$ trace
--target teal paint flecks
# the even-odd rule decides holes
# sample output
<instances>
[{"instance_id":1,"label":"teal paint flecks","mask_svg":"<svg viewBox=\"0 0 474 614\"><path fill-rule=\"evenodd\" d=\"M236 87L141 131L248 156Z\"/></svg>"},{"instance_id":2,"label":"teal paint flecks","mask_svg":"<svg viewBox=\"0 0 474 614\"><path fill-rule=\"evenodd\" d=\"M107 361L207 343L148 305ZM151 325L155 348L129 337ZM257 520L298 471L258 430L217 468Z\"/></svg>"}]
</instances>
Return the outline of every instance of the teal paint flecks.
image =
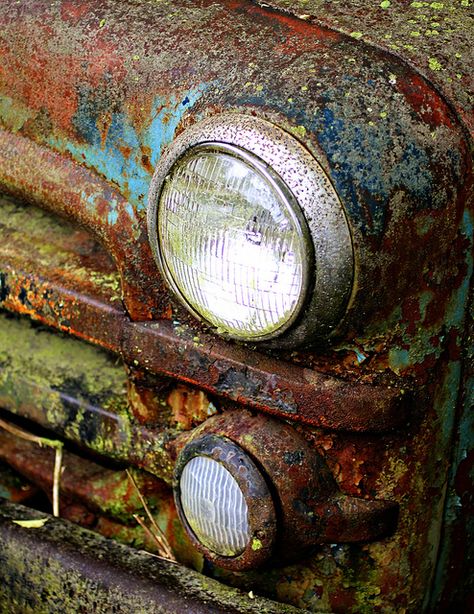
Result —
<instances>
[{"instance_id":1,"label":"teal paint flecks","mask_svg":"<svg viewBox=\"0 0 474 614\"><path fill-rule=\"evenodd\" d=\"M473 221L470 212L466 210L464 213L461 228L461 233L466 237L469 246L466 252L466 260L467 272L460 286L453 295L448 305L446 319L449 325L458 327L462 325L467 303L471 277L473 273L474 266L473 249L474 238L473 233Z\"/></svg>"},{"instance_id":2,"label":"teal paint flecks","mask_svg":"<svg viewBox=\"0 0 474 614\"><path fill-rule=\"evenodd\" d=\"M356 357L358 364L362 364L367 358L367 356L359 350L357 349L355 349L353 350L356 355Z\"/></svg>"},{"instance_id":3,"label":"teal paint flecks","mask_svg":"<svg viewBox=\"0 0 474 614\"><path fill-rule=\"evenodd\" d=\"M393 348L389 352L389 363L391 368L394 372L398 374L411 365L411 360L409 351L407 349Z\"/></svg>"},{"instance_id":4,"label":"teal paint flecks","mask_svg":"<svg viewBox=\"0 0 474 614\"><path fill-rule=\"evenodd\" d=\"M98 126L101 109L90 103L90 93L83 94L84 103L80 104L73 123L82 141L73 141L69 138L55 136L50 139L49 144L57 150L66 151L78 162L84 164L104 176L107 180L116 185L121 193L126 194L131 204L125 208L133 224L137 222L136 213L146 208L146 200L151 176L141 162L144 147L151 151L150 163L155 166L164 147L173 141L176 130L186 111L198 101L209 85L203 84L179 98L174 97L165 101L159 98L155 98L150 115L150 120L139 134L127 114L121 111L112 114L105 139ZM115 203L111 202L107 218L109 224L114 224L119 219ZM86 202L95 209L95 195L84 195ZM123 155L125 150L131 151L128 156Z\"/></svg>"}]
</instances>

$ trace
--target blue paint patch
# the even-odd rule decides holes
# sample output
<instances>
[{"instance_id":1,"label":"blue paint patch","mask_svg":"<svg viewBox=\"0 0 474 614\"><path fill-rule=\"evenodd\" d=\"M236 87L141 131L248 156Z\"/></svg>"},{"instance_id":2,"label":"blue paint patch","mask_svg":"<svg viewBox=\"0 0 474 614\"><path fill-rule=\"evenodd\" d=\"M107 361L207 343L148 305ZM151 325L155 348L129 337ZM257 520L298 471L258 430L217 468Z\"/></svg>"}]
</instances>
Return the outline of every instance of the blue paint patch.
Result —
<instances>
[{"instance_id":1,"label":"blue paint patch","mask_svg":"<svg viewBox=\"0 0 474 614\"><path fill-rule=\"evenodd\" d=\"M125 209L129 216L132 220L135 218L135 213L133 208L131 204L129 203L127 203Z\"/></svg>"},{"instance_id":2,"label":"blue paint patch","mask_svg":"<svg viewBox=\"0 0 474 614\"><path fill-rule=\"evenodd\" d=\"M397 348L392 348L389 352L389 363L391 368L394 372L398 374L411 365L409 350Z\"/></svg>"},{"instance_id":3,"label":"blue paint patch","mask_svg":"<svg viewBox=\"0 0 474 614\"><path fill-rule=\"evenodd\" d=\"M355 349L353 350L356 355L357 361L359 365L363 363L366 360L367 356L357 349Z\"/></svg>"},{"instance_id":4,"label":"blue paint patch","mask_svg":"<svg viewBox=\"0 0 474 614\"><path fill-rule=\"evenodd\" d=\"M474 223L470 211L465 210L463 215L462 222L461 230L464 235L472 242L474 233Z\"/></svg>"},{"instance_id":5,"label":"blue paint patch","mask_svg":"<svg viewBox=\"0 0 474 614\"><path fill-rule=\"evenodd\" d=\"M165 101L158 98L153 102L149 126L138 134L129 117L124 112L118 111L110 115L107 128L99 127L99 119L103 123L108 114L92 97L90 90L83 90L79 98L78 110L72 122L83 141L79 143L54 137L50 139L49 144L56 149L69 152L76 161L93 169L116 185L121 193L127 196L132 206L126 209L132 221L136 221L136 212L146 208L146 200L151 176L141 163L142 147L149 147L151 152L150 160L152 165L156 165L164 146L172 142L178 125L187 109L198 101L210 84L204 84L189 92L186 96ZM114 224L118 218L118 213L112 206L107 216L109 224ZM86 196L86 203L95 209L95 200L93 196Z\"/></svg>"},{"instance_id":6,"label":"blue paint patch","mask_svg":"<svg viewBox=\"0 0 474 614\"><path fill-rule=\"evenodd\" d=\"M110 201L109 202L109 210L108 214L107 219L109 225L113 225L117 222L118 218L117 203L115 199L114 199Z\"/></svg>"},{"instance_id":7,"label":"blue paint patch","mask_svg":"<svg viewBox=\"0 0 474 614\"><path fill-rule=\"evenodd\" d=\"M384 166L384 158L393 150L393 142L384 130L372 130L370 126L364 122L359 125L348 124L331 109L327 107L323 111L321 120L310 127L315 130L333 168L332 174L337 189L352 214L358 218L362 224L362 230L367 234L379 235L384 229L390 196L393 190L404 189L416 199L419 209L432 207L432 186L433 182L428 154L413 142L407 144L403 153L397 162L391 165L390 173Z\"/></svg>"},{"instance_id":8,"label":"blue paint patch","mask_svg":"<svg viewBox=\"0 0 474 614\"><path fill-rule=\"evenodd\" d=\"M142 143L151 149L151 164L155 166L161 154L164 147L173 141L176 130L183 116L185 110L178 100L174 97L169 100L166 107L161 99L156 99L153 105L151 116L152 120L150 126L142 137ZM188 104L193 105L200 99L203 94L212 84L203 84L187 94Z\"/></svg>"},{"instance_id":9,"label":"blue paint patch","mask_svg":"<svg viewBox=\"0 0 474 614\"><path fill-rule=\"evenodd\" d=\"M446 392L441 397L441 404L435 403L435 409L440 419L443 438L445 443L449 443L452 435L454 423L455 409L459 393L461 378L461 361L453 361L448 364L448 369L447 374L443 382L442 390Z\"/></svg>"},{"instance_id":10,"label":"blue paint patch","mask_svg":"<svg viewBox=\"0 0 474 614\"><path fill-rule=\"evenodd\" d=\"M454 327L460 327L464 319L468 298L471 277L472 277L474 265L473 256L473 221L470 212L466 210L463 215L461 226L461 233L468 239L469 245L466 251L466 257L467 273L460 286L453 294L447 306L446 319L447 323Z\"/></svg>"},{"instance_id":11,"label":"blue paint patch","mask_svg":"<svg viewBox=\"0 0 474 614\"><path fill-rule=\"evenodd\" d=\"M90 212L94 212L95 211L97 207L96 202L97 196L95 193L91 194L87 194L83 191L81 195L82 200L86 203L86 207Z\"/></svg>"},{"instance_id":12,"label":"blue paint patch","mask_svg":"<svg viewBox=\"0 0 474 614\"><path fill-rule=\"evenodd\" d=\"M286 101L269 102L268 95L263 98L254 94L238 97L235 104L268 107L282 113L297 125L304 126L307 131L315 135L327 156L331 171L331 178L352 219L357 222L362 232L369 236L379 236L384 232L391 196L399 191L410 195L417 210L430 210L444 203L444 193L436 189L437 185L432 173L429 153L417 141L415 136L408 133L395 113L385 119L375 116L371 126L358 106L358 102L354 101L352 114L349 107L350 99L345 96L351 89L351 79L346 78L340 86L326 93L321 108L309 116L304 98L295 95L290 104ZM452 160L454 174L459 172L459 161Z\"/></svg>"}]
</instances>

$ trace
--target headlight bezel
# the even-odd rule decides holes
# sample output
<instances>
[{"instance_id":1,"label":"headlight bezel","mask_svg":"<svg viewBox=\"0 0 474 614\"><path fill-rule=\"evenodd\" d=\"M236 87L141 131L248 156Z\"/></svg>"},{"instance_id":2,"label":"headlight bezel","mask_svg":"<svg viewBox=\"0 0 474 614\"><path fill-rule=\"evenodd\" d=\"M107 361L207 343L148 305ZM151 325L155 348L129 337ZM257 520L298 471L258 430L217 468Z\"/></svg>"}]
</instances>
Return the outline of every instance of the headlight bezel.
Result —
<instances>
[{"instance_id":1,"label":"headlight bezel","mask_svg":"<svg viewBox=\"0 0 474 614\"><path fill-rule=\"evenodd\" d=\"M343 206L324 168L308 150L292 135L281 128L265 120L244 114L226 112L198 122L179 135L161 156L150 185L147 214L149 239L153 254L161 273L176 297L198 320L207 321L190 306L172 282L164 264L158 239L157 216L162 189L175 163L195 148L210 143L237 151L242 155L249 154L253 160L259 160L263 168L272 176L276 177L300 212L309 230L312 246L308 253L313 265L313 270L308 266L308 285L294 316L288 324L279 328L275 333L247 340L268 347L289 348L312 344L316 340L325 339L333 334L344 314L353 289L354 259L351 232Z\"/></svg>"},{"instance_id":2,"label":"headlight bezel","mask_svg":"<svg viewBox=\"0 0 474 614\"><path fill-rule=\"evenodd\" d=\"M241 570L260 566L272 555L277 535L277 518L274 500L265 476L248 453L240 446L229 438L209 433L205 433L187 444L181 451L177 459L174 472L173 485L174 498L179 518L194 546L214 563L229 569ZM231 475L237 483L247 504L248 540L243 550L237 554L228 556L217 553L202 542L189 523L182 504L181 479L184 470L190 461L197 457L204 457L222 465Z\"/></svg>"}]
</instances>

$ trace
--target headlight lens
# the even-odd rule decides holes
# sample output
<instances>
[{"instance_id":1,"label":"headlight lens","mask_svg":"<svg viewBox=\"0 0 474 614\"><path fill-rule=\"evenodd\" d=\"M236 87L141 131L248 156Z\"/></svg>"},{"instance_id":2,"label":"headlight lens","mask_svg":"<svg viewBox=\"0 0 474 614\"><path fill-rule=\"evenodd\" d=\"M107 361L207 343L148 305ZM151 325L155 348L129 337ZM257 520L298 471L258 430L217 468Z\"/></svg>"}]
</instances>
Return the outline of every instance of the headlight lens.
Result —
<instances>
[{"instance_id":1,"label":"headlight lens","mask_svg":"<svg viewBox=\"0 0 474 614\"><path fill-rule=\"evenodd\" d=\"M178 515L192 542L209 560L230 569L245 569L260 565L271 555L276 535L276 517L273 499L264 475L244 449L225 436L207 433L186 444L181 451L176 462L173 487Z\"/></svg>"},{"instance_id":2,"label":"headlight lens","mask_svg":"<svg viewBox=\"0 0 474 614\"><path fill-rule=\"evenodd\" d=\"M199 456L194 458L185 466L180 479L181 503L184 514L190 527L202 545L222 556L236 556L245 550L250 538L248 519L248 508L244 495L237 482L228 470L220 463L207 457Z\"/></svg>"},{"instance_id":3,"label":"headlight lens","mask_svg":"<svg viewBox=\"0 0 474 614\"><path fill-rule=\"evenodd\" d=\"M257 157L234 146L214 143L208 143L195 147L175 162L165 182L160 198L157 223L158 237L163 265L169 281L192 310L223 332L237 338L250 339L269 338L285 330L295 319L304 301L308 284L308 267L312 265L311 254L312 247L308 228L299 207L281 179Z\"/></svg>"}]
</instances>

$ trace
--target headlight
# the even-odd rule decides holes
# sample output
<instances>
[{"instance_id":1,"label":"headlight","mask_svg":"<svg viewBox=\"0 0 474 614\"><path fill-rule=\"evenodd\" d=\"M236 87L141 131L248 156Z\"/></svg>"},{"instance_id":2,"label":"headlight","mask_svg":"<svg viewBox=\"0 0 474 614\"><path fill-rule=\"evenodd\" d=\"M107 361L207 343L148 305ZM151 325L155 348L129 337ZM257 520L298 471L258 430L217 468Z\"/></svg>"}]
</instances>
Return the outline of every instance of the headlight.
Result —
<instances>
[{"instance_id":1,"label":"headlight","mask_svg":"<svg viewBox=\"0 0 474 614\"><path fill-rule=\"evenodd\" d=\"M270 337L280 333L294 321L305 299L308 283L308 269L312 268L312 246L307 226L298 205L281 180L259 158L233 146L215 143L208 143L193 148L174 164L162 190L157 215L158 238L165 273L169 282L190 307L206 320L232 336L249 340Z\"/></svg>"},{"instance_id":2,"label":"headlight","mask_svg":"<svg viewBox=\"0 0 474 614\"><path fill-rule=\"evenodd\" d=\"M175 470L174 494L179 516L195 546L210 559L219 564L229 568L239 569L258 565L268 558L273 548L276 532L276 520L274 502L265 478L252 459L241 447L229 439L211 434L206 434L185 446L179 455Z\"/></svg>"},{"instance_id":3,"label":"headlight","mask_svg":"<svg viewBox=\"0 0 474 614\"><path fill-rule=\"evenodd\" d=\"M249 540L248 509L243 493L238 484L231 474L221 463L203 456L199 456L192 459L184 468L180 479L181 501L183 512L190 527L203 545L213 551L223 556L235 556L243 552Z\"/></svg>"},{"instance_id":4,"label":"headlight","mask_svg":"<svg viewBox=\"0 0 474 614\"><path fill-rule=\"evenodd\" d=\"M175 294L191 312L232 337L252 341L267 340L277 336L280 346L283 332L288 346L308 341L308 337L329 335L342 315L350 293L353 271L352 245L347 223L338 197L321 166L292 136L265 121L235 114L224 114L195 126L179 137L159 163L150 190L148 219L150 240L156 259L167 282Z\"/></svg>"}]
</instances>

